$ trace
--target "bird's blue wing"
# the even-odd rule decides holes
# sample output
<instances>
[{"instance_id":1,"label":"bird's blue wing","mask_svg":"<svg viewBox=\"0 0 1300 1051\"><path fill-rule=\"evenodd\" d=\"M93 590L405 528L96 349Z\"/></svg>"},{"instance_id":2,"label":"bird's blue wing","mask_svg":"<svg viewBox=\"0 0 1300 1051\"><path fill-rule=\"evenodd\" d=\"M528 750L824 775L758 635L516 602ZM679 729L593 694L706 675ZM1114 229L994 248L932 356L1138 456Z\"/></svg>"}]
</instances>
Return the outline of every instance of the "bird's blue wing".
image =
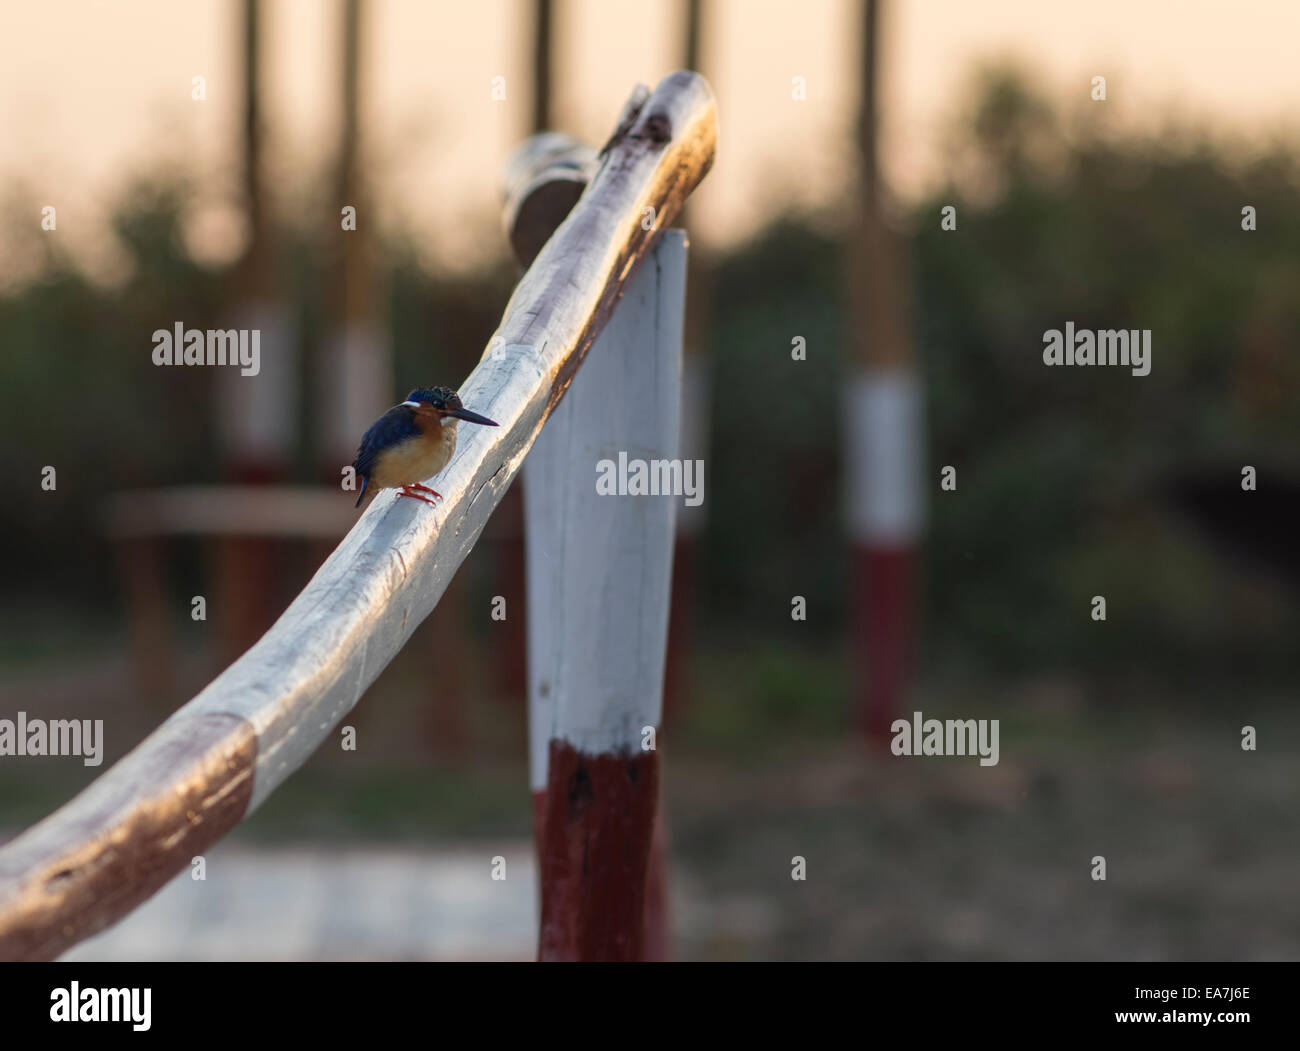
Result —
<instances>
[{"instance_id":1,"label":"bird's blue wing","mask_svg":"<svg viewBox=\"0 0 1300 1051\"><path fill-rule=\"evenodd\" d=\"M358 475L367 478L372 474L378 456L382 450L419 435L420 431L415 421L414 413L408 408L398 405L389 410L367 429L362 439L353 465Z\"/></svg>"}]
</instances>

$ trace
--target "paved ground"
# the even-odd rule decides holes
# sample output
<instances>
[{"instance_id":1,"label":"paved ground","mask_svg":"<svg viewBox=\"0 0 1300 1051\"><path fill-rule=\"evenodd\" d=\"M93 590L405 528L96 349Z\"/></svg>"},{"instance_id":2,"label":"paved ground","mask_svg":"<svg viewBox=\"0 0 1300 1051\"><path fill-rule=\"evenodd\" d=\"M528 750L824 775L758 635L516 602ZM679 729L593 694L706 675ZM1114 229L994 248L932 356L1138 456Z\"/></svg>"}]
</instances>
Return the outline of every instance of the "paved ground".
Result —
<instances>
[{"instance_id":1,"label":"paved ground","mask_svg":"<svg viewBox=\"0 0 1300 1051\"><path fill-rule=\"evenodd\" d=\"M75 948L64 957L65 961L199 960L529 960L535 955L536 924L535 873L529 842L507 842L448 852L394 849L307 848L281 849L216 848L208 855L205 881L183 873L122 923ZM506 879L491 879L492 857L506 858Z\"/></svg>"}]
</instances>

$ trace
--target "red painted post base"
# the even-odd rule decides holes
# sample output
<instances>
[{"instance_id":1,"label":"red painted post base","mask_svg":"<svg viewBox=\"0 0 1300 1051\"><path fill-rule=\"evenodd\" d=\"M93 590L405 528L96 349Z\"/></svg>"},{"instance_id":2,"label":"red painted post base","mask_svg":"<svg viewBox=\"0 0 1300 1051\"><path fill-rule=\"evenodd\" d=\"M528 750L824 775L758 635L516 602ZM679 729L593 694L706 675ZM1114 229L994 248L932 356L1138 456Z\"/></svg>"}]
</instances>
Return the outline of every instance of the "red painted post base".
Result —
<instances>
[{"instance_id":1,"label":"red painted post base","mask_svg":"<svg viewBox=\"0 0 1300 1051\"><path fill-rule=\"evenodd\" d=\"M539 956L540 961L637 961L645 958L646 885L658 797L658 756L654 751L620 755L585 755L563 742L551 741L539 860L542 893Z\"/></svg>"},{"instance_id":2,"label":"red painted post base","mask_svg":"<svg viewBox=\"0 0 1300 1051\"><path fill-rule=\"evenodd\" d=\"M542 856L544 839L543 832L546 808L546 791L533 790L531 794L533 817L533 828L534 850L540 868L540 860Z\"/></svg>"},{"instance_id":3,"label":"red painted post base","mask_svg":"<svg viewBox=\"0 0 1300 1051\"><path fill-rule=\"evenodd\" d=\"M672 957L669 869L670 845L665 813L660 809L657 814L652 839L646 886L645 923L645 943L643 959L648 962L668 962Z\"/></svg>"},{"instance_id":4,"label":"red painted post base","mask_svg":"<svg viewBox=\"0 0 1300 1051\"><path fill-rule=\"evenodd\" d=\"M115 546L115 552L128 603L132 659L135 682L145 698L167 711L174 707L175 652L162 538L146 537L120 539Z\"/></svg>"},{"instance_id":5,"label":"red painted post base","mask_svg":"<svg viewBox=\"0 0 1300 1051\"><path fill-rule=\"evenodd\" d=\"M282 542L260 536L219 536L212 541L215 603L214 619L216 623L220 664L229 664L252 647L273 624L284 608L277 591L283 579L284 547Z\"/></svg>"},{"instance_id":6,"label":"red painted post base","mask_svg":"<svg viewBox=\"0 0 1300 1051\"><path fill-rule=\"evenodd\" d=\"M915 652L916 600L918 553L912 546L888 547L856 546L854 552L854 608L851 638L853 643L856 699L854 718L858 730L873 744L888 742L891 723L897 718L912 670Z\"/></svg>"}]
</instances>

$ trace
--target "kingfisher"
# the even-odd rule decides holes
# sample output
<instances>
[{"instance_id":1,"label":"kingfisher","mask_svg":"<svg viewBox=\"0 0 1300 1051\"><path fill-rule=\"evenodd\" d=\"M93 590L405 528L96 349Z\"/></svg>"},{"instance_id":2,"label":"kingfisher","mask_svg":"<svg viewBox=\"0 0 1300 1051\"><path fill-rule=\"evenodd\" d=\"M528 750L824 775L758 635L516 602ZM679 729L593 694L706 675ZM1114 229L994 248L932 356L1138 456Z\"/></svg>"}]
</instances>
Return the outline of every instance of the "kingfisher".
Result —
<instances>
[{"instance_id":1,"label":"kingfisher","mask_svg":"<svg viewBox=\"0 0 1300 1051\"><path fill-rule=\"evenodd\" d=\"M458 420L489 426L498 426L495 421L464 408L458 394L448 386L413 389L404 401L390 409L369 427L362 438L353 466L362 483L355 506L360 506L373 481L372 495L381 488L400 488L399 495L419 499L431 504L442 495L420 481L435 476L447 465L455 449Z\"/></svg>"}]
</instances>

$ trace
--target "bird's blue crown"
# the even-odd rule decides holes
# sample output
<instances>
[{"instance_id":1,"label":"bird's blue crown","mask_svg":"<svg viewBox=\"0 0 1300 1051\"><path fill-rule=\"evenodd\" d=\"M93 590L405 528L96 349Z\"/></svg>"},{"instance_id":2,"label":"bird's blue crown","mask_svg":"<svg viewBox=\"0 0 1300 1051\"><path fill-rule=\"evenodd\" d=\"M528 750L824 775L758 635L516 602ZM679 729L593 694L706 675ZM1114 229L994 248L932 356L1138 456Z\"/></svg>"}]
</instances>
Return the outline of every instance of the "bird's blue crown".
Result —
<instances>
[{"instance_id":1,"label":"bird's blue crown","mask_svg":"<svg viewBox=\"0 0 1300 1051\"><path fill-rule=\"evenodd\" d=\"M434 387L432 388L420 388L411 391L406 400L416 402L429 403L440 409L451 409L463 407L457 393L449 387Z\"/></svg>"}]
</instances>

